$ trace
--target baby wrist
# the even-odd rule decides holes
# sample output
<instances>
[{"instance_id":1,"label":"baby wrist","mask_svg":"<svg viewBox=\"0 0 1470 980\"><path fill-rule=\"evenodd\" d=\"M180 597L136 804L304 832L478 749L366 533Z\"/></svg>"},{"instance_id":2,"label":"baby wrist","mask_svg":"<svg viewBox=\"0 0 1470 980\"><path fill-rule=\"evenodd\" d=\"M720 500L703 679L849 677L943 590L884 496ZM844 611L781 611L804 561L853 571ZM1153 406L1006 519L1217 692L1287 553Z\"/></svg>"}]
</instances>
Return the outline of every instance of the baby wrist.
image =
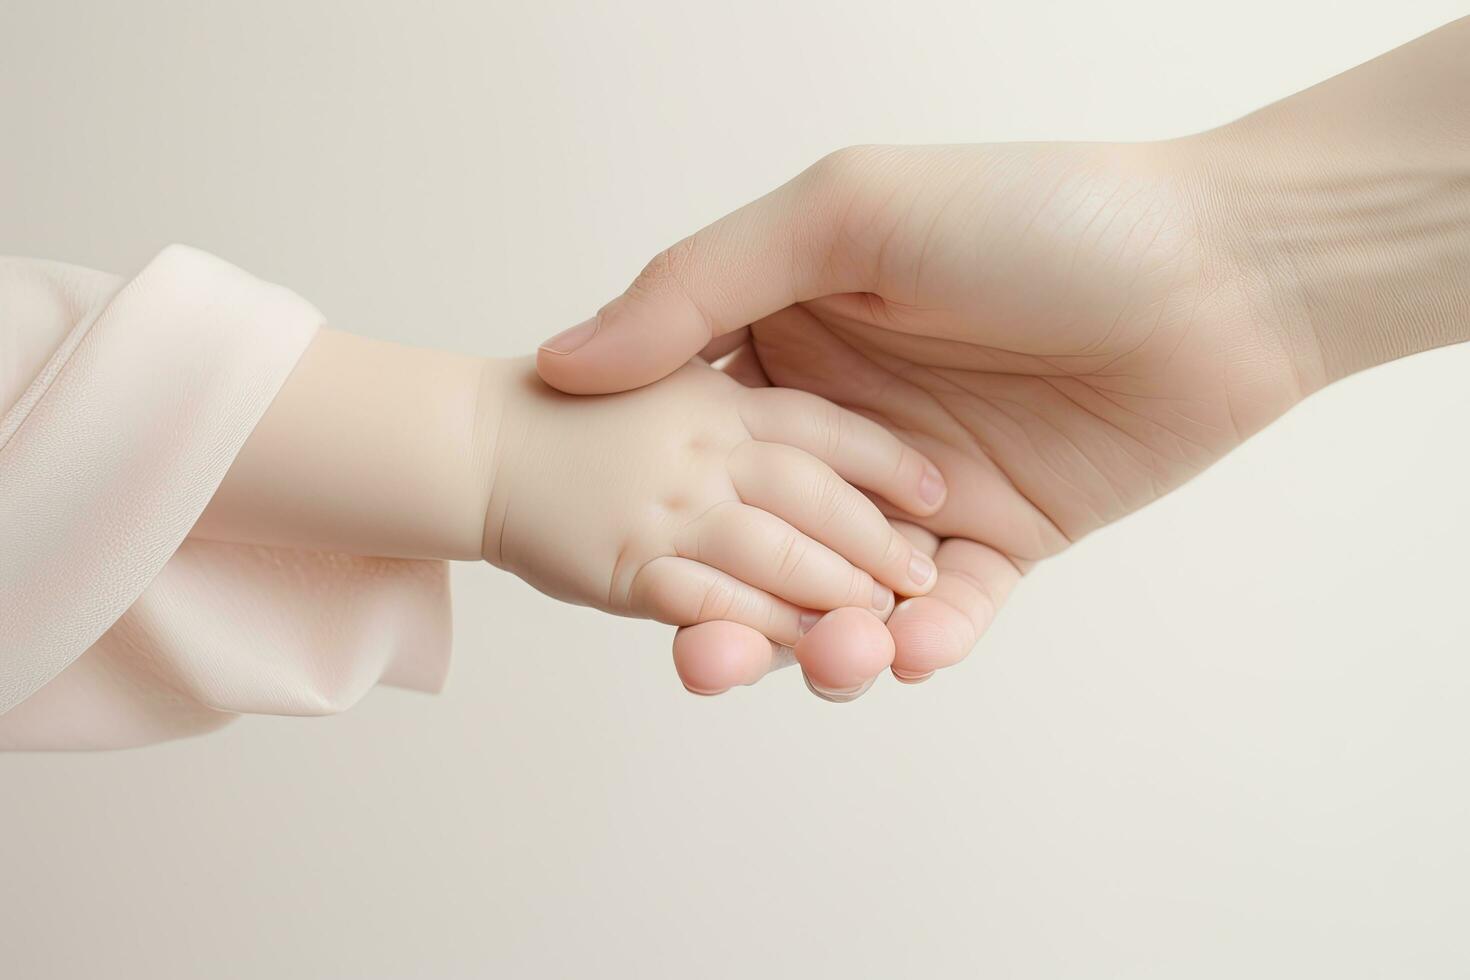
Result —
<instances>
[{"instance_id":1,"label":"baby wrist","mask_svg":"<svg viewBox=\"0 0 1470 980\"><path fill-rule=\"evenodd\" d=\"M535 380L530 358L500 359L486 358L481 366L474 431L476 443L485 461L482 474L481 511L481 529L478 548L481 559L498 567L504 567L503 543L508 512L509 485L518 469L517 459L523 440L519 438L509 417L518 415L514 405L519 387Z\"/></svg>"}]
</instances>

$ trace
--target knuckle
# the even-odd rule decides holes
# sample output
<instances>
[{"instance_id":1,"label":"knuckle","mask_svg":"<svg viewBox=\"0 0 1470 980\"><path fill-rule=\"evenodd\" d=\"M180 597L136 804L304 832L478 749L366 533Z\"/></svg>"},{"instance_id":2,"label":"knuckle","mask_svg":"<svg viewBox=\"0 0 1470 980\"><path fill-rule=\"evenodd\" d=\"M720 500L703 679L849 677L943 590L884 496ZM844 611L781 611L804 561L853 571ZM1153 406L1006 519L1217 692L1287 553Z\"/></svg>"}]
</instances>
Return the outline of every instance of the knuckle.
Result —
<instances>
[{"instance_id":1,"label":"knuckle","mask_svg":"<svg viewBox=\"0 0 1470 980\"><path fill-rule=\"evenodd\" d=\"M884 549L883 567L893 570L897 573L907 573L907 568L913 548L910 542L901 534L890 528L888 539Z\"/></svg>"},{"instance_id":2,"label":"knuckle","mask_svg":"<svg viewBox=\"0 0 1470 980\"><path fill-rule=\"evenodd\" d=\"M749 439L742 439L729 453L726 460L726 470L732 476L737 477L760 474L764 468L759 444Z\"/></svg>"},{"instance_id":3,"label":"knuckle","mask_svg":"<svg viewBox=\"0 0 1470 980\"><path fill-rule=\"evenodd\" d=\"M830 454L835 457L842 449L848 438L849 420L846 412L836 406L832 406L827 409L829 419L830 439Z\"/></svg>"},{"instance_id":4,"label":"knuckle","mask_svg":"<svg viewBox=\"0 0 1470 980\"><path fill-rule=\"evenodd\" d=\"M922 470L917 453L894 440L894 464L889 478L897 486L907 472L917 473Z\"/></svg>"},{"instance_id":5,"label":"knuckle","mask_svg":"<svg viewBox=\"0 0 1470 980\"><path fill-rule=\"evenodd\" d=\"M648 615L661 622L678 623L684 619L685 604L682 600L684 593L670 577L660 573L658 564L649 564L635 578L630 593L634 604L647 610Z\"/></svg>"},{"instance_id":6,"label":"knuckle","mask_svg":"<svg viewBox=\"0 0 1470 980\"><path fill-rule=\"evenodd\" d=\"M873 159L882 148L872 145L850 145L827 153L815 162L807 171L813 180L824 186L850 186L860 180L863 174L871 168Z\"/></svg>"},{"instance_id":7,"label":"knuckle","mask_svg":"<svg viewBox=\"0 0 1470 980\"><path fill-rule=\"evenodd\" d=\"M732 583L718 578L707 585L699 601L696 616L697 622L705 622L729 619L738 601L738 594Z\"/></svg>"},{"instance_id":8,"label":"knuckle","mask_svg":"<svg viewBox=\"0 0 1470 980\"><path fill-rule=\"evenodd\" d=\"M801 487L800 477L801 469L794 453L786 451L790 448L780 444L767 444L761 453L759 459L751 459L751 469L759 474L764 486L768 488L778 487Z\"/></svg>"},{"instance_id":9,"label":"knuckle","mask_svg":"<svg viewBox=\"0 0 1470 980\"><path fill-rule=\"evenodd\" d=\"M973 574L960 569L948 569L946 575L951 589L959 589L968 601L966 605L970 611L970 617L973 621L978 618L993 618L1000 607L994 591L989 585Z\"/></svg>"},{"instance_id":10,"label":"knuckle","mask_svg":"<svg viewBox=\"0 0 1470 980\"><path fill-rule=\"evenodd\" d=\"M629 289L633 293L657 293L672 289L681 290L685 274L697 249L696 241L693 237L684 239L654 256L637 275Z\"/></svg>"},{"instance_id":11,"label":"knuckle","mask_svg":"<svg viewBox=\"0 0 1470 980\"><path fill-rule=\"evenodd\" d=\"M842 447L845 435L844 429L845 421L843 411L828 402L814 418L817 438L825 459L835 458Z\"/></svg>"},{"instance_id":12,"label":"knuckle","mask_svg":"<svg viewBox=\"0 0 1470 980\"><path fill-rule=\"evenodd\" d=\"M760 631L766 636L779 642L795 642L798 632L795 617L789 614L781 604L761 598L746 604L750 606L750 622L760 622Z\"/></svg>"},{"instance_id":13,"label":"knuckle","mask_svg":"<svg viewBox=\"0 0 1470 980\"><path fill-rule=\"evenodd\" d=\"M834 476L825 475L812 482L811 493L813 512L824 527L836 523L848 521L854 516L847 491L847 486Z\"/></svg>"},{"instance_id":14,"label":"knuckle","mask_svg":"<svg viewBox=\"0 0 1470 980\"><path fill-rule=\"evenodd\" d=\"M742 385L735 389L733 399L738 416L748 436L761 428L762 415L766 410L767 403L763 393L774 389L746 387Z\"/></svg>"},{"instance_id":15,"label":"knuckle","mask_svg":"<svg viewBox=\"0 0 1470 980\"><path fill-rule=\"evenodd\" d=\"M775 552L777 581L784 585L792 581L806 556L806 550L799 538L793 532L784 535Z\"/></svg>"},{"instance_id":16,"label":"knuckle","mask_svg":"<svg viewBox=\"0 0 1470 980\"><path fill-rule=\"evenodd\" d=\"M806 408L805 398L810 397L806 392L797 389L776 387L747 388L751 402L759 413L764 429L788 430L804 424Z\"/></svg>"},{"instance_id":17,"label":"knuckle","mask_svg":"<svg viewBox=\"0 0 1470 980\"><path fill-rule=\"evenodd\" d=\"M696 561L703 561L701 555L707 550L704 540L706 532L703 522L698 520L686 524L675 532L672 537L673 552L676 556Z\"/></svg>"},{"instance_id":18,"label":"knuckle","mask_svg":"<svg viewBox=\"0 0 1470 980\"><path fill-rule=\"evenodd\" d=\"M827 228L826 234L837 239L864 239L871 231L875 218L882 214L898 175L896 163L901 150L897 147L880 145L855 145L845 147L825 155L808 168L799 179L799 191L807 200L817 226ZM837 259L837 251L829 251L828 261Z\"/></svg>"}]
</instances>

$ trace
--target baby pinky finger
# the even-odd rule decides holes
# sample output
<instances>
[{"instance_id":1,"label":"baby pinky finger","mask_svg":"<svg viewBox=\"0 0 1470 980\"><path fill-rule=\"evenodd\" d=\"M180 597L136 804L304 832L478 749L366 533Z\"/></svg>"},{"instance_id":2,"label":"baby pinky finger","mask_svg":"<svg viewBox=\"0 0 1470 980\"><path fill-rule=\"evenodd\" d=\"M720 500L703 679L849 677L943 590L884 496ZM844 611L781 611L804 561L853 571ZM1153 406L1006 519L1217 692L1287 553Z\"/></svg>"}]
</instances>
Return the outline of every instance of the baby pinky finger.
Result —
<instances>
[{"instance_id":1,"label":"baby pinky finger","mask_svg":"<svg viewBox=\"0 0 1470 980\"><path fill-rule=\"evenodd\" d=\"M779 645L793 647L801 635L817 621L818 615L754 587L710 566L682 557L664 556L648 562L635 576L630 595L631 611L670 625L683 626L724 621L751 628Z\"/></svg>"}]
</instances>

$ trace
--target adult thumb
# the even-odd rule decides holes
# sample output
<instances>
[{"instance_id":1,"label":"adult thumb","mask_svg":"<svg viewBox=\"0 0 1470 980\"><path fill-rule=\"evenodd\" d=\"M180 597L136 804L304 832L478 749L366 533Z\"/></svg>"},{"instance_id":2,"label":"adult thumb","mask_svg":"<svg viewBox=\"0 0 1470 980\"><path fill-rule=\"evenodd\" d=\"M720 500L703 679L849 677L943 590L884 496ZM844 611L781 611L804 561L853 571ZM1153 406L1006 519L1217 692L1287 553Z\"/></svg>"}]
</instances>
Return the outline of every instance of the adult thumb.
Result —
<instances>
[{"instance_id":1,"label":"adult thumb","mask_svg":"<svg viewBox=\"0 0 1470 980\"><path fill-rule=\"evenodd\" d=\"M546 383L572 394L606 393L639 387L668 375L700 352L710 341L802 300L869 288L860 271L873 265L851 257L851 237L843 233L856 200L872 191L874 169L860 161L857 148L830 154L791 181L658 254L625 291L599 310L596 316L548 340L537 352L537 370Z\"/></svg>"}]
</instances>

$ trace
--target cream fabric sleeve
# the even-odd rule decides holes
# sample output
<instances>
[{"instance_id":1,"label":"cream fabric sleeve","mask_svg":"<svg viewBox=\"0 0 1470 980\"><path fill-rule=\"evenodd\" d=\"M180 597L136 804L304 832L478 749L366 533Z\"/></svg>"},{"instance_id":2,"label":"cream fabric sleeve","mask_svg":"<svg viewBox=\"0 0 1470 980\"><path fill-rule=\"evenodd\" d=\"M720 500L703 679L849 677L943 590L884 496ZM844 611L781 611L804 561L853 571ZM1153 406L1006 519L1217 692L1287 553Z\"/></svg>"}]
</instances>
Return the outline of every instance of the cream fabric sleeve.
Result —
<instances>
[{"instance_id":1,"label":"cream fabric sleeve","mask_svg":"<svg viewBox=\"0 0 1470 980\"><path fill-rule=\"evenodd\" d=\"M309 715L342 711L379 681L433 692L443 684L450 643L448 571L443 561L384 559L187 539L188 533L321 324L321 315L306 301L196 249L171 245L130 281L58 263L0 257L0 575L0 749L122 748L207 731L244 712Z\"/></svg>"}]
</instances>

